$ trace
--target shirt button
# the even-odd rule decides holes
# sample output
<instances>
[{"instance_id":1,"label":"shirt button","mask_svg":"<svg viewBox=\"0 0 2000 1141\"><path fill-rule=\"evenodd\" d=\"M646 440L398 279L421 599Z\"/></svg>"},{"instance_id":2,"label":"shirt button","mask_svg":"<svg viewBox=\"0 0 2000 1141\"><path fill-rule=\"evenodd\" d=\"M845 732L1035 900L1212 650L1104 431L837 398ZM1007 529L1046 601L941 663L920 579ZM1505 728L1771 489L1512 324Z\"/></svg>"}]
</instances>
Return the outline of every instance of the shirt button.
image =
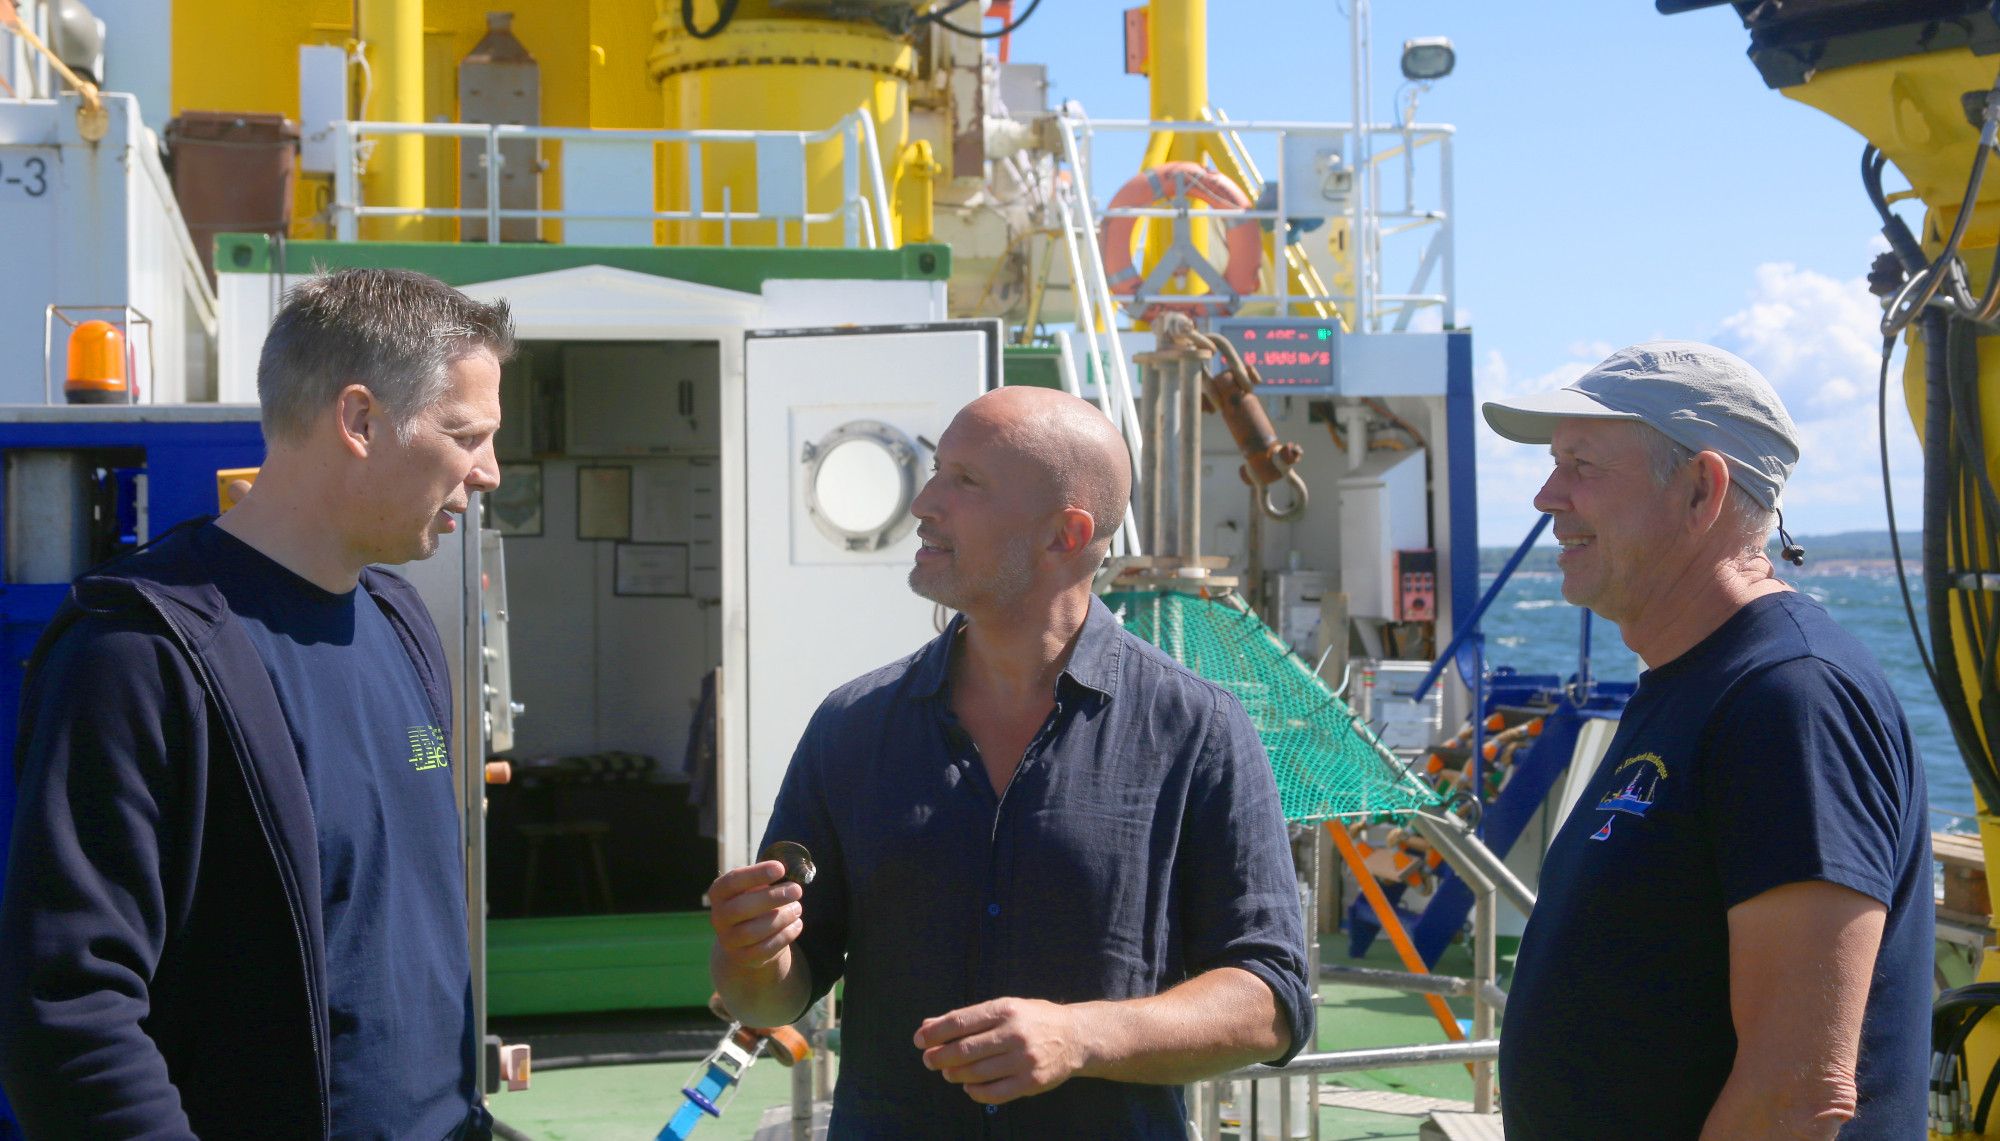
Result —
<instances>
[{"instance_id":1,"label":"shirt button","mask_svg":"<svg viewBox=\"0 0 2000 1141\"><path fill-rule=\"evenodd\" d=\"M985 1107L985 1112L990 1115L997 1114L999 1110L999 1106L995 1105L989 1105Z\"/></svg>"},{"instance_id":2,"label":"shirt button","mask_svg":"<svg viewBox=\"0 0 2000 1141\"><path fill-rule=\"evenodd\" d=\"M1001 908L998 903L989 903L986 910L988 915L996 917L1000 914ZM989 1111L998 1107L989 1107Z\"/></svg>"}]
</instances>

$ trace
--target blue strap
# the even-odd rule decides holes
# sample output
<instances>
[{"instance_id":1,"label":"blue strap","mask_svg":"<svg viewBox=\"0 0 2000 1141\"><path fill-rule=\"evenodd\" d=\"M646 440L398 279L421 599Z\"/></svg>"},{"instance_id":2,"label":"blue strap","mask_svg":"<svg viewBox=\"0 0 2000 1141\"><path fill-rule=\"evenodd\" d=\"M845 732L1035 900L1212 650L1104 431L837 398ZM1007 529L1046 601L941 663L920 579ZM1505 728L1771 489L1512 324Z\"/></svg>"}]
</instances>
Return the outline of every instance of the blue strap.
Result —
<instances>
[{"instance_id":1,"label":"blue strap","mask_svg":"<svg viewBox=\"0 0 2000 1141\"><path fill-rule=\"evenodd\" d=\"M684 1104L657 1136L655 1141L684 1141L704 1116L702 1108L691 1101Z\"/></svg>"},{"instance_id":2,"label":"blue strap","mask_svg":"<svg viewBox=\"0 0 2000 1141\"><path fill-rule=\"evenodd\" d=\"M704 1115L720 1118L721 1112L715 1100L735 1082L735 1076L722 1066L710 1064L701 1078L694 1086L682 1088L686 1101L657 1136L656 1141L683 1141Z\"/></svg>"}]
</instances>

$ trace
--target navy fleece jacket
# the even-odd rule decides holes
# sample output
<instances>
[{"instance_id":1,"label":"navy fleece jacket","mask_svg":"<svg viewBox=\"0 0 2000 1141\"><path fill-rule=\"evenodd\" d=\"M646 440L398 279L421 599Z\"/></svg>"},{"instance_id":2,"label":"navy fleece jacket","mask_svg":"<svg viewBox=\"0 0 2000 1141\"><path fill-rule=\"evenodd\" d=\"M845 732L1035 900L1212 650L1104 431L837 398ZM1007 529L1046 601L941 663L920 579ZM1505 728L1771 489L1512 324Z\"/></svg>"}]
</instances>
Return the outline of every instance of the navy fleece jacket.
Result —
<instances>
[{"instance_id":1,"label":"navy fleece jacket","mask_svg":"<svg viewBox=\"0 0 2000 1141\"><path fill-rule=\"evenodd\" d=\"M15 761L19 796L0 914L0 1079L30 1139L325 1138L330 1131L320 881L313 816L299 761L265 667L213 584L192 537L195 523L78 580L29 661ZM441 642L414 589L395 575L369 569L361 582L403 638L444 726L451 711Z\"/></svg>"}]
</instances>

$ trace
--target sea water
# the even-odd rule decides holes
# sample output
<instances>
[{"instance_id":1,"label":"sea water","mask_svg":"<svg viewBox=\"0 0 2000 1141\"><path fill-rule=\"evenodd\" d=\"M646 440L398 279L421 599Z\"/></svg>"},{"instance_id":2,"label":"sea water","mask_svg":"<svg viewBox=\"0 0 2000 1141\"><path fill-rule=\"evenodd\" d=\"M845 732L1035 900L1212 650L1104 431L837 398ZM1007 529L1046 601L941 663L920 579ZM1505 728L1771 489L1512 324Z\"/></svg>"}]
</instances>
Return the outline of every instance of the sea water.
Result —
<instances>
[{"instance_id":1,"label":"sea water","mask_svg":"<svg viewBox=\"0 0 2000 1141\"><path fill-rule=\"evenodd\" d=\"M1913 638L1895 572L1877 569L1813 572L1809 567L1788 577L1788 581L1827 607L1831 616L1875 654L1904 707L1926 770L1935 828L1969 829L1973 804L1970 779L1960 759L1941 706L1931 688ZM1582 611L1561 599L1559 573L1517 572L1484 617L1488 666L1510 665L1524 673L1549 673L1567 677L1578 670ZM1601 679L1634 680L1641 666L1610 623L1592 622L1591 673ZM1925 624L1923 593L1913 566L1909 585L1919 624ZM1493 575L1482 575L1482 591L1491 585Z\"/></svg>"}]
</instances>

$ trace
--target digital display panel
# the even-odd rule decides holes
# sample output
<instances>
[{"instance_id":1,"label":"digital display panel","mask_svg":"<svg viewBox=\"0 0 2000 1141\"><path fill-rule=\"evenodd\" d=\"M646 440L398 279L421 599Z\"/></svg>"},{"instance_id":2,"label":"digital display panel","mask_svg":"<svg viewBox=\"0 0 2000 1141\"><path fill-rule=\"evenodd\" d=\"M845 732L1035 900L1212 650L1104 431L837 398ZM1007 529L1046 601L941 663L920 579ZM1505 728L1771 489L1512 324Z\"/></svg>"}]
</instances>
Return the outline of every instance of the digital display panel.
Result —
<instances>
[{"instance_id":1,"label":"digital display panel","mask_svg":"<svg viewBox=\"0 0 2000 1141\"><path fill-rule=\"evenodd\" d=\"M1259 373L1264 391L1297 395L1337 395L1340 330L1335 320L1264 318L1222 318L1215 321L1215 330L1229 338L1250 365Z\"/></svg>"}]
</instances>

